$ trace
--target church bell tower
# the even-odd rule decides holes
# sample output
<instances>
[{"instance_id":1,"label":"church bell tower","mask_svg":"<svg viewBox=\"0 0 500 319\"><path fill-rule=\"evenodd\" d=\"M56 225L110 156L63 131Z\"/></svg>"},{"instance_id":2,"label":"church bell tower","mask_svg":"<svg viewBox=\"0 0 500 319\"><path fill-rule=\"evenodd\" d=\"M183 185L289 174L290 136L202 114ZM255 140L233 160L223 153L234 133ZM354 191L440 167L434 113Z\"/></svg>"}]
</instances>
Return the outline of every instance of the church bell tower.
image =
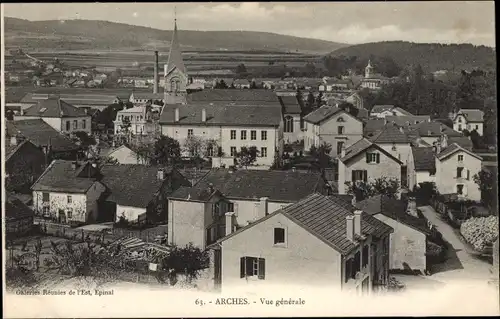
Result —
<instances>
[{"instance_id":1,"label":"church bell tower","mask_svg":"<svg viewBox=\"0 0 500 319\"><path fill-rule=\"evenodd\" d=\"M185 103L186 97L186 88L188 84L188 73L183 61L182 54L178 38L177 20L175 17L174 22L174 28L173 35L170 47L170 51L168 61L164 68L164 77L165 79L164 86L165 104L172 104Z\"/></svg>"}]
</instances>

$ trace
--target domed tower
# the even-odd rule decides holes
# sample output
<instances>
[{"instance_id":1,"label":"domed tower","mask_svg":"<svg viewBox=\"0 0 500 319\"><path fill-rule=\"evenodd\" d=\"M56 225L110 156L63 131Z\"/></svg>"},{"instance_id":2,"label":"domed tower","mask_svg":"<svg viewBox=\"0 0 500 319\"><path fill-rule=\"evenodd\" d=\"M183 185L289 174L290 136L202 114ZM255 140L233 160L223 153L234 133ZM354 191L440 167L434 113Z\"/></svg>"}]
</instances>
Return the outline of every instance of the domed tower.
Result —
<instances>
[{"instance_id":1,"label":"domed tower","mask_svg":"<svg viewBox=\"0 0 500 319\"><path fill-rule=\"evenodd\" d=\"M174 22L174 28L173 35L170 47L170 51L168 61L164 68L165 85L164 89L165 101L166 104L171 104L182 103L186 97L186 88L188 84L188 77L187 70L184 64L182 56L182 52L179 44L177 26L175 17Z\"/></svg>"},{"instance_id":2,"label":"domed tower","mask_svg":"<svg viewBox=\"0 0 500 319\"><path fill-rule=\"evenodd\" d=\"M374 73L374 69L372 65L371 64L371 59L370 61L369 59L368 64L365 68L365 78L370 78Z\"/></svg>"}]
</instances>

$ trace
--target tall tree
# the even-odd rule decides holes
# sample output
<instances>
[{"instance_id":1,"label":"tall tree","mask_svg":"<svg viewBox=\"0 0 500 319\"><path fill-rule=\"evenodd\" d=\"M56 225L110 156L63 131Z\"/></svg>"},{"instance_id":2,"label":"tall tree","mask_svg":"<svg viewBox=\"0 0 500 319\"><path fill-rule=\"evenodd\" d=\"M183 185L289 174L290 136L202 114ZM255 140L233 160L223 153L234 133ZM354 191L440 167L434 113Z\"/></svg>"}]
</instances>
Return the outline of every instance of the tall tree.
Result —
<instances>
[{"instance_id":1,"label":"tall tree","mask_svg":"<svg viewBox=\"0 0 500 319\"><path fill-rule=\"evenodd\" d=\"M156 141L155 140L153 157L152 159L154 164L165 166L168 165L174 165L179 162L181 157L180 152L181 154L180 146L178 141L170 137L161 135Z\"/></svg>"},{"instance_id":2,"label":"tall tree","mask_svg":"<svg viewBox=\"0 0 500 319\"><path fill-rule=\"evenodd\" d=\"M242 147L240 152L238 152L236 156L237 162L240 167L244 167L246 168L251 165L256 161L257 156L259 152L255 146L250 146L252 147Z\"/></svg>"}]
</instances>

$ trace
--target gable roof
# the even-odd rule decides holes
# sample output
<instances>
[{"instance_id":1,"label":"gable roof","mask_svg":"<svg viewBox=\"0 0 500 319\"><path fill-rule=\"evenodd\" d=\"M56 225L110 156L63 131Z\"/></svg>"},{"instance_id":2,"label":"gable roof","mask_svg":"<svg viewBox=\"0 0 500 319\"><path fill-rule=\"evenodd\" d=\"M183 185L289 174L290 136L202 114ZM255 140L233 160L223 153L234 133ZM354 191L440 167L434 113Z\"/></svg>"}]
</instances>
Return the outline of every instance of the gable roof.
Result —
<instances>
[{"instance_id":1,"label":"gable roof","mask_svg":"<svg viewBox=\"0 0 500 319\"><path fill-rule=\"evenodd\" d=\"M391 123L387 123L380 131L376 133L370 138L369 138L371 142L376 143L410 143L410 140L407 135L403 132L395 125Z\"/></svg>"},{"instance_id":2,"label":"gable roof","mask_svg":"<svg viewBox=\"0 0 500 319\"><path fill-rule=\"evenodd\" d=\"M11 194L7 194L7 199L5 203L5 215L6 221L15 220L32 217L34 216L34 212L25 204L19 199Z\"/></svg>"},{"instance_id":3,"label":"gable roof","mask_svg":"<svg viewBox=\"0 0 500 319\"><path fill-rule=\"evenodd\" d=\"M256 225L266 221L268 219L280 213L343 255L347 255L353 250L359 246L359 242L353 242L347 238L347 224L346 217L353 215L356 208L344 200L326 196L317 193L313 193L294 204L288 206L273 213L218 240L218 244ZM394 231L391 227L364 212L361 215L361 231L363 235L369 235L379 238Z\"/></svg>"},{"instance_id":4,"label":"gable roof","mask_svg":"<svg viewBox=\"0 0 500 319\"><path fill-rule=\"evenodd\" d=\"M326 186L324 181L320 172L282 171L242 170L237 170L233 172L228 169L212 169L192 187L181 188L172 194L170 198L185 200L189 198L196 201L206 201L212 194L208 191L211 183L214 190L218 190L225 196L229 198L234 198L254 200L263 197L268 197L270 201L287 202L293 202L314 192L323 192Z\"/></svg>"},{"instance_id":5,"label":"gable roof","mask_svg":"<svg viewBox=\"0 0 500 319\"><path fill-rule=\"evenodd\" d=\"M358 155L372 147L376 148L379 151L383 153L390 158L394 160L399 164L403 164L402 161L396 158L391 154L386 151L382 148L381 147L365 138L362 138L362 139L352 145L346 149L344 157L338 159L344 163L346 163L357 156Z\"/></svg>"},{"instance_id":6,"label":"gable roof","mask_svg":"<svg viewBox=\"0 0 500 319\"><path fill-rule=\"evenodd\" d=\"M369 136L383 129L385 125L385 120L380 118L376 118L372 119L368 119L364 121L365 125L364 123L363 133L365 136Z\"/></svg>"},{"instance_id":7,"label":"gable roof","mask_svg":"<svg viewBox=\"0 0 500 319\"><path fill-rule=\"evenodd\" d=\"M406 205L404 201L391 198L385 195L377 195L375 196L356 203L354 206L373 216L378 214L382 214L392 219L408 226L426 235L430 235L431 233L425 220L413 216L406 213Z\"/></svg>"},{"instance_id":8,"label":"gable roof","mask_svg":"<svg viewBox=\"0 0 500 319\"><path fill-rule=\"evenodd\" d=\"M460 146L456 143L453 143L441 151L437 156L438 160L443 160L448 157L457 152L458 151L463 151L476 158L482 161L482 158L478 155Z\"/></svg>"},{"instance_id":9,"label":"gable roof","mask_svg":"<svg viewBox=\"0 0 500 319\"><path fill-rule=\"evenodd\" d=\"M89 188L93 185L97 178L89 177L78 177L79 174L83 165L73 169L73 162L64 160L54 160L39 178L32 187L32 190L37 191L72 193L86 193Z\"/></svg>"},{"instance_id":10,"label":"gable roof","mask_svg":"<svg viewBox=\"0 0 500 319\"><path fill-rule=\"evenodd\" d=\"M226 102L234 104L241 104L246 105L255 104L262 105L264 101L266 104L271 103L272 105L281 106L277 96L273 91L264 89L254 89L250 90L246 89L218 89L216 90L205 90L189 94L187 99L188 103L199 102Z\"/></svg>"},{"instance_id":11,"label":"gable roof","mask_svg":"<svg viewBox=\"0 0 500 319\"><path fill-rule=\"evenodd\" d=\"M463 136L463 134L459 132L454 130L446 125L442 123L434 121L429 122L422 122L415 125L411 125L408 127L409 131L412 131L417 134L421 137L437 137L444 133L449 137L454 136Z\"/></svg>"},{"instance_id":12,"label":"gable roof","mask_svg":"<svg viewBox=\"0 0 500 319\"><path fill-rule=\"evenodd\" d=\"M59 132L41 119L31 119L29 120L23 120L9 121L6 123L7 131L7 135L10 136L20 135L22 136L31 142L36 146L41 147L51 145L53 151L59 152L70 151L74 151L79 149L79 146L77 145L68 137Z\"/></svg>"},{"instance_id":13,"label":"gable roof","mask_svg":"<svg viewBox=\"0 0 500 319\"><path fill-rule=\"evenodd\" d=\"M205 104L175 105L167 105L163 107L159 122L161 124L192 125L204 125L227 126L254 126L275 127L279 126L282 120L280 107L276 108L266 106L250 105L241 105L215 104L203 103ZM179 121L175 122L175 109L179 108ZM206 112L206 122L202 122L202 112L204 108Z\"/></svg>"},{"instance_id":14,"label":"gable roof","mask_svg":"<svg viewBox=\"0 0 500 319\"><path fill-rule=\"evenodd\" d=\"M315 124L318 124L326 120L339 113L342 113L350 117L359 121L362 121L358 118L353 116L346 111L341 108L340 108L333 106L328 105L324 105L310 113L306 116L304 118L305 121Z\"/></svg>"},{"instance_id":15,"label":"gable roof","mask_svg":"<svg viewBox=\"0 0 500 319\"><path fill-rule=\"evenodd\" d=\"M187 71L183 61L182 54L178 37L177 25L175 20L174 25L174 30L172 40L170 46L170 51L166 71L166 75L176 68L181 72L185 74L187 73Z\"/></svg>"},{"instance_id":16,"label":"gable roof","mask_svg":"<svg viewBox=\"0 0 500 319\"><path fill-rule=\"evenodd\" d=\"M84 110L76 107L62 100L58 97L50 97L47 99L41 100L36 104L30 107L24 111L24 116L51 117L59 118L76 117L83 117L88 116Z\"/></svg>"},{"instance_id":17,"label":"gable roof","mask_svg":"<svg viewBox=\"0 0 500 319\"><path fill-rule=\"evenodd\" d=\"M483 122L484 120L484 112L480 110L476 109L460 109L454 118L454 120L460 115L464 116L468 122Z\"/></svg>"},{"instance_id":18,"label":"gable roof","mask_svg":"<svg viewBox=\"0 0 500 319\"><path fill-rule=\"evenodd\" d=\"M125 149L134 154L136 154L136 152L130 148L125 145L122 145L116 148L112 148L104 152L103 153L104 156L113 156L111 155L119 150L124 149Z\"/></svg>"},{"instance_id":19,"label":"gable roof","mask_svg":"<svg viewBox=\"0 0 500 319\"><path fill-rule=\"evenodd\" d=\"M42 150L38 148L38 147L28 140L25 140L20 142L16 145L12 145L11 146L10 141L6 141L5 148L5 160L6 162L17 152L24 147L29 146L36 149L39 152L43 152Z\"/></svg>"},{"instance_id":20,"label":"gable roof","mask_svg":"<svg viewBox=\"0 0 500 319\"><path fill-rule=\"evenodd\" d=\"M435 164L435 156L433 147L412 147L412 152L414 160L415 170L418 171L433 171L436 169Z\"/></svg>"}]
</instances>

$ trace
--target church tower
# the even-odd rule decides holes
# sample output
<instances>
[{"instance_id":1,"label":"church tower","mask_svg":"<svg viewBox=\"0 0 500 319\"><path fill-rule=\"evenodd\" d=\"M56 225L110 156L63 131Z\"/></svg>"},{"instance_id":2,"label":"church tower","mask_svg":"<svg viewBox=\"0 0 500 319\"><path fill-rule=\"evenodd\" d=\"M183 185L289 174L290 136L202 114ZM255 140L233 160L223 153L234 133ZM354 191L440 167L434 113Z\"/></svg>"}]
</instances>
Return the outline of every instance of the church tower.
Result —
<instances>
[{"instance_id":1,"label":"church tower","mask_svg":"<svg viewBox=\"0 0 500 319\"><path fill-rule=\"evenodd\" d=\"M168 104L185 103L186 97L186 88L188 84L188 77L187 70L184 64L182 56L182 52L179 44L177 26L175 17L174 22L174 28L173 35L170 47L170 51L168 61L164 68L165 85L164 92L165 103Z\"/></svg>"},{"instance_id":2,"label":"church tower","mask_svg":"<svg viewBox=\"0 0 500 319\"><path fill-rule=\"evenodd\" d=\"M371 64L371 59L370 61L369 59L368 64L365 68L365 78L370 78L374 73L374 69L372 65Z\"/></svg>"}]
</instances>

